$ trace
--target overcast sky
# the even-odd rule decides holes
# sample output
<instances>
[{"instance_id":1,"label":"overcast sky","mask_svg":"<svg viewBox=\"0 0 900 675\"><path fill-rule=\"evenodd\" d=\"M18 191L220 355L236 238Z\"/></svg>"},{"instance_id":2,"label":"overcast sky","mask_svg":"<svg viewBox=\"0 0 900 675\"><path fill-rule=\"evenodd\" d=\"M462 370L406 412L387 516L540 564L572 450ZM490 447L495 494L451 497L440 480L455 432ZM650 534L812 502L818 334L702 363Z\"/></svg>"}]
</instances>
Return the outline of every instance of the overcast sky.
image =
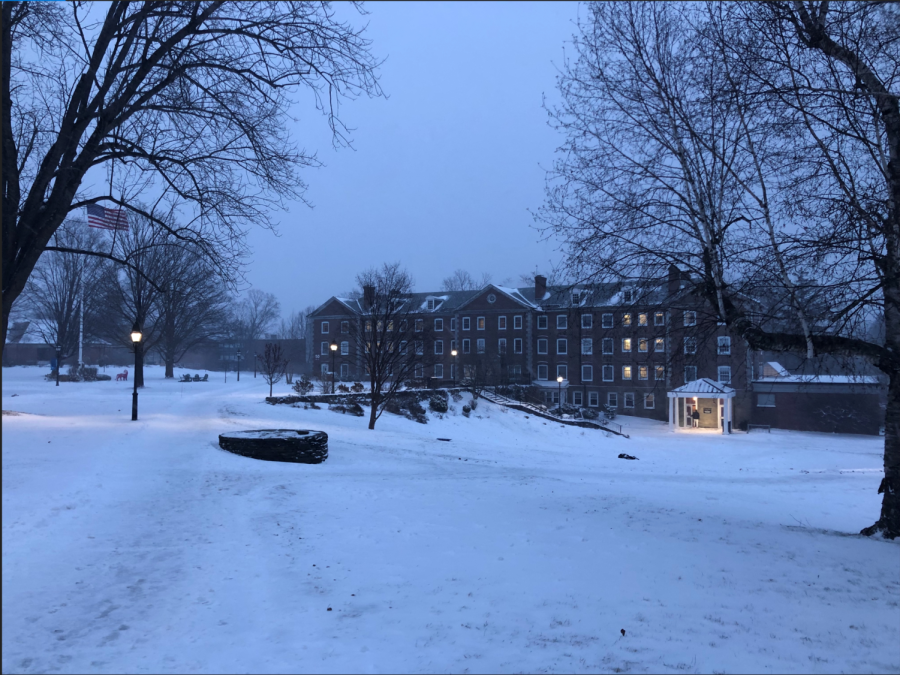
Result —
<instances>
[{"instance_id":1,"label":"overcast sky","mask_svg":"<svg viewBox=\"0 0 900 675\"><path fill-rule=\"evenodd\" d=\"M253 287L276 294L285 315L354 288L354 275L368 267L399 259L414 276L417 291L439 290L442 279L461 267L476 276L489 271L496 282L538 269L545 271L559 258L555 243L541 242L528 209L536 210L543 201L544 175L562 138L548 126L541 99L556 100L555 75L579 11L577 3L371 3L366 5L370 15L353 21L368 21L373 54L386 60L381 69L381 83L389 99L359 99L342 105L341 117L353 131L353 149L333 150L326 121L313 107L299 103L294 110L294 138L300 147L316 152L326 167L303 172L313 210L297 202L280 216L280 237L256 227L249 236L254 255L246 278Z\"/></svg>"}]
</instances>

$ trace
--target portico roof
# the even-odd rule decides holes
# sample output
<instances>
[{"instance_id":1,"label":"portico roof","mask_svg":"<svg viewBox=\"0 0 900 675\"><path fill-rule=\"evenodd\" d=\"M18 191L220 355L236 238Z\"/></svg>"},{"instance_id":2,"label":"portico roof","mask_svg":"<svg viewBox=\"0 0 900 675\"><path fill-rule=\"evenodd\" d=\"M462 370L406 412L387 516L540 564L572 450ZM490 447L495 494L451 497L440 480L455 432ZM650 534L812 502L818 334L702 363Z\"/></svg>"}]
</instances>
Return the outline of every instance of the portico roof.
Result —
<instances>
[{"instance_id":1,"label":"portico roof","mask_svg":"<svg viewBox=\"0 0 900 675\"><path fill-rule=\"evenodd\" d=\"M668 398L684 398L696 396L706 398L731 398L735 396L735 390L719 382L706 378L702 378L687 383L667 393Z\"/></svg>"}]
</instances>

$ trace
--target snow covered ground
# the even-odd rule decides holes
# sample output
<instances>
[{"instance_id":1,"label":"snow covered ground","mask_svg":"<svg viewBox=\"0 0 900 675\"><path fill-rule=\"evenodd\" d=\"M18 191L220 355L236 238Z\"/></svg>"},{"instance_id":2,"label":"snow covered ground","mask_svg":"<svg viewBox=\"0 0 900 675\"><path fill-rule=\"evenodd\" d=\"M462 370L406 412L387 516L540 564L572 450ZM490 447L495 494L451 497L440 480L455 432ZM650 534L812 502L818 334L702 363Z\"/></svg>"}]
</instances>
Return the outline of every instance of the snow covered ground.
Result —
<instances>
[{"instance_id":1,"label":"snow covered ground","mask_svg":"<svg viewBox=\"0 0 900 675\"><path fill-rule=\"evenodd\" d=\"M470 419L451 413L424 426L386 413L372 432L363 418L263 404L269 387L245 372L240 383L213 372L209 383L165 382L161 368L149 368L137 423L130 421L131 382L48 385L39 368L3 368L2 407L22 414L3 416L2 672L854 672L900 672L900 543L855 536L878 514L882 438L774 431L770 434L669 434L663 424L622 417L631 439L538 420L482 402ZM330 459L317 466L262 462L230 454L217 447L217 434L227 430L285 427L320 429L329 433ZM620 460L620 451L637 455L640 461Z\"/></svg>"}]
</instances>

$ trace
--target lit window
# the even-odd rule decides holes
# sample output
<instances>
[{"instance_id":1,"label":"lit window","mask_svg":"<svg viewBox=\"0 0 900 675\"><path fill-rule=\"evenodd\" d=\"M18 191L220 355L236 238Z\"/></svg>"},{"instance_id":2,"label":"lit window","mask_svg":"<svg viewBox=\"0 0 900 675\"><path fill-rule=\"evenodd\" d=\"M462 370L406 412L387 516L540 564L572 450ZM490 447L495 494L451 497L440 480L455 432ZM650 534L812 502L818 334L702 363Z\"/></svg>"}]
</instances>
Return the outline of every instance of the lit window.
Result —
<instances>
[{"instance_id":1,"label":"lit window","mask_svg":"<svg viewBox=\"0 0 900 675\"><path fill-rule=\"evenodd\" d=\"M556 325L557 329L567 329L567 315L557 315L556 320Z\"/></svg>"},{"instance_id":2,"label":"lit window","mask_svg":"<svg viewBox=\"0 0 900 675\"><path fill-rule=\"evenodd\" d=\"M692 326L696 325L696 311L684 311L684 326Z\"/></svg>"},{"instance_id":3,"label":"lit window","mask_svg":"<svg viewBox=\"0 0 900 675\"><path fill-rule=\"evenodd\" d=\"M648 352L649 346L649 339L645 338L639 338L639 352Z\"/></svg>"},{"instance_id":4,"label":"lit window","mask_svg":"<svg viewBox=\"0 0 900 675\"><path fill-rule=\"evenodd\" d=\"M649 372L649 366L639 366L638 375L638 380L648 380Z\"/></svg>"},{"instance_id":5,"label":"lit window","mask_svg":"<svg viewBox=\"0 0 900 675\"><path fill-rule=\"evenodd\" d=\"M631 347L632 342L631 338L623 338L622 341L622 351L625 352L631 352L631 351L632 345Z\"/></svg>"},{"instance_id":6,"label":"lit window","mask_svg":"<svg viewBox=\"0 0 900 675\"><path fill-rule=\"evenodd\" d=\"M655 368L655 380L660 381L665 380L665 366L657 365Z\"/></svg>"},{"instance_id":7,"label":"lit window","mask_svg":"<svg viewBox=\"0 0 900 675\"><path fill-rule=\"evenodd\" d=\"M589 338L583 338L581 341L581 353L584 355L592 355L592 340Z\"/></svg>"},{"instance_id":8,"label":"lit window","mask_svg":"<svg viewBox=\"0 0 900 675\"><path fill-rule=\"evenodd\" d=\"M731 354L731 338L728 336L721 336L717 338L718 346L718 354L723 355L727 355Z\"/></svg>"},{"instance_id":9,"label":"lit window","mask_svg":"<svg viewBox=\"0 0 900 675\"><path fill-rule=\"evenodd\" d=\"M655 312L654 317L654 326L661 326L665 325L665 316L664 312Z\"/></svg>"},{"instance_id":10,"label":"lit window","mask_svg":"<svg viewBox=\"0 0 900 675\"><path fill-rule=\"evenodd\" d=\"M583 382L588 382L592 381L593 377L593 369L591 365L582 365L581 374L581 378Z\"/></svg>"},{"instance_id":11,"label":"lit window","mask_svg":"<svg viewBox=\"0 0 900 675\"><path fill-rule=\"evenodd\" d=\"M665 352L665 338L654 338L654 352Z\"/></svg>"},{"instance_id":12,"label":"lit window","mask_svg":"<svg viewBox=\"0 0 900 675\"><path fill-rule=\"evenodd\" d=\"M506 330L507 326L507 317L505 316L501 316L499 317L498 318L498 330Z\"/></svg>"},{"instance_id":13,"label":"lit window","mask_svg":"<svg viewBox=\"0 0 900 675\"><path fill-rule=\"evenodd\" d=\"M644 327L648 326L648 315L645 313L638 313L638 327Z\"/></svg>"},{"instance_id":14,"label":"lit window","mask_svg":"<svg viewBox=\"0 0 900 675\"><path fill-rule=\"evenodd\" d=\"M582 329L592 329L592 314L581 314L581 325Z\"/></svg>"},{"instance_id":15,"label":"lit window","mask_svg":"<svg viewBox=\"0 0 900 675\"><path fill-rule=\"evenodd\" d=\"M632 380L632 366L622 366L622 380Z\"/></svg>"},{"instance_id":16,"label":"lit window","mask_svg":"<svg viewBox=\"0 0 900 675\"><path fill-rule=\"evenodd\" d=\"M602 354L613 354L614 344L614 340L611 338L603 338L602 343Z\"/></svg>"},{"instance_id":17,"label":"lit window","mask_svg":"<svg viewBox=\"0 0 900 675\"><path fill-rule=\"evenodd\" d=\"M601 324L602 328L614 328L614 317L612 313L602 313Z\"/></svg>"},{"instance_id":18,"label":"lit window","mask_svg":"<svg viewBox=\"0 0 900 675\"><path fill-rule=\"evenodd\" d=\"M624 315L623 313L623 318L622 325L626 327L630 327L632 324L632 314L630 313L625 313Z\"/></svg>"},{"instance_id":19,"label":"lit window","mask_svg":"<svg viewBox=\"0 0 900 675\"><path fill-rule=\"evenodd\" d=\"M477 331L478 330L485 330L485 317L477 317L476 322Z\"/></svg>"}]
</instances>

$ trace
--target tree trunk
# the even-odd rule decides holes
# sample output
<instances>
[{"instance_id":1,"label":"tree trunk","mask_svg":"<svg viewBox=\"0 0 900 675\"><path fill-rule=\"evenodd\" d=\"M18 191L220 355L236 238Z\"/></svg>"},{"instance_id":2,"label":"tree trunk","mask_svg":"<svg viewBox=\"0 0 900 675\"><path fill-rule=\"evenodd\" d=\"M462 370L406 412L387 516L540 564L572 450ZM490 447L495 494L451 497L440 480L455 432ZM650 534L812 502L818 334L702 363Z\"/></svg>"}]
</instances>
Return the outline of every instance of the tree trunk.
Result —
<instances>
[{"instance_id":1,"label":"tree trunk","mask_svg":"<svg viewBox=\"0 0 900 675\"><path fill-rule=\"evenodd\" d=\"M174 378L174 360L171 355L167 355L165 362L165 378Z\"/></svg>"},{"instance_id":2,"label":"tree trunk","mask_svg":"<svg viewBox=\"0 0 900 675\"><path fill-rule=\"evenodd\" d=\"M861 534L872 535L881 532L885 538L892 539L900 536L900 372L895 372L891 375L888 390L885 424L884 474L878 492L883 495L880 519L871 526L862 530Z\"/></svg>"},{"instance_id":3,"label":"tree trunk","mask_svg":"<svg viewBox=\"0 0 900 675\"><path fill-rule=\"evenodd\" d=\"M271 380L270 381L270 393L269 397L271 398L273 395L273 384Z\"/></svg>"},{"instance_id":4,"label":"tree trunk","mask_svg":"<svg viewBox=\"0 0 900 675\"><path fill-rule=\"evenodd\" d=\"M134 376L137 388L140 388L144 386L143 360L143 344L139 342L135 344L135 371Z\"/></svg>"},{"instance_id":5,"label":"tree trunk","mask_svg":"<svg viewBox=\"0 0 900 675\"><path fill-rule=\"evenodd\" d=\"M376 390L375 382L371 382L371 408L368 429L374 430L377 417L377 411L380 400L380 392Z\"/></svg>"}]
</instances>

